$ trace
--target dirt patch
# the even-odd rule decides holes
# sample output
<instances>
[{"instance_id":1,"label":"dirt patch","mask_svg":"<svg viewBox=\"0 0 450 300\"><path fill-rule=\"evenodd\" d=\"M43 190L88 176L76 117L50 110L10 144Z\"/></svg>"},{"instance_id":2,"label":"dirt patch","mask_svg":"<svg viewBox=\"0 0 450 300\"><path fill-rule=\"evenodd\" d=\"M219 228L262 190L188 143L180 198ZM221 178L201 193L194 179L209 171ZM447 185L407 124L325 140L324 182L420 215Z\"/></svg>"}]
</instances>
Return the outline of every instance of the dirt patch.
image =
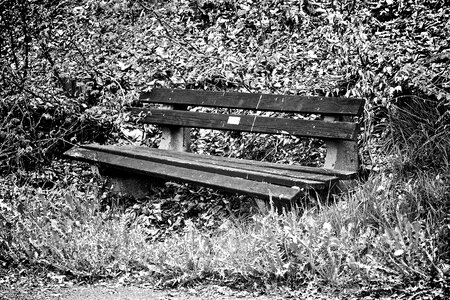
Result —
<instances>
[{"instance_id":1,"label":"dirt patch","mask_svg":"<svg viewBox=\"0 0 450 300\"><path fill-rule=\"evenodd\" d=\"M184 299L188 300L201 299L230 300L252 298L250 299L267 300L283 299L277 296L271 296L259 295L247 292L234 291L225 287L217 286L199 287L187 289L185 288L170 290L158 290L147 287L127 286L129 287L112 287L91 286L87 287L77 287L61 291L59 298L52 299L75 300L145 300L152 299L156 300L171 299Z\"/></svg>"},{"instance_id":2,"label":"dirt patch","mask_svg":"<svg viewBox=\"0 0 450 300\"><path fill-rule=\"evenodd\" d=\"M168 289L162 290L144 286L85 285L87 286L57 287L38 287L33 290L16 288L0 291L0 299L17 300L77 300L162 300L164 299L179 300L183 299L188 300L208 299L215 300L232 300L243 299L274 300L292 298L292 296L279 294L280 295L265 295L255 292L239 291L226 287L214 285L204 286L199 286L192 288L188 288ZM315 297L307 299L338 299L334 297L314 295Z\"/></svg>"},{"instance_id":3,"label":"dirt patch","mask_svg":"<svg viewBox=\"0 0 450 300\"><path fill-rule=\"evenodd\" d=\"M291 290L286 287L266 287L263 292L248 290L241 290L217 284L200 284L190 287L181 287L174 289L159 289L149 280L127 281L122 278L118 278L111 280L99 281L94 284L87 284L47 270L19 269L10 270L0 269L0 300L145 300L161 300L165 299L176 300L198 300L202 299L221 300L253 299L262 300L297 299L320 300L346 299L350 300L363 299L393 299L410 300L449 299L448 287L432 287L424 285L404 286L390 286L376 285L360 286L343 290L334 288L326 285L322 286L312 282L297 290Z\"/></svg>"}]
</instances>

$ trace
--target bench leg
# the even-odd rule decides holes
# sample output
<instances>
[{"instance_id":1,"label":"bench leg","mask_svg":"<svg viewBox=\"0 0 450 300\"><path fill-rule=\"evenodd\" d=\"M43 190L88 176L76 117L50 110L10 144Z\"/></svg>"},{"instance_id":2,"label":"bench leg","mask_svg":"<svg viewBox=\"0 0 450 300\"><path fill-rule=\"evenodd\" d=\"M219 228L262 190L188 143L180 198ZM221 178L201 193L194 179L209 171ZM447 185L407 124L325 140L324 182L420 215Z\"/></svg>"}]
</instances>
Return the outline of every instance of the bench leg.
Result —
<instances>
[{"instance_id":1,"label":"bench leg","mask_svg":"<svg viewBox=\"0 0 450 300\"><path fill-rule=\"evenodd\" d=\"M189 152L190 148L190 128L181 127L177 126L161 126L162 134L159 149L179 151L185 152ZM161 109L171 110L175 109L176 110L186 110L187 106L174 105L176 106L170 105L162 105Z\"/></svg>"},{"instance_id":2,"label":"bench leg","mask_svg":"<svg viewBox=\"0 0 450 300\"><path fill-rule=\"evenodd\" d=\"M255 203L258 210L262 215L266 215L272 210L280 214L289 211L293 209L299 209L301 210L308 206L308 191L304 190L305 196L300 199L289 201L290 202L284 201L271 201L254 198Z\"/></svg>"},{"instance_id":3,"label":"bench leg","mask_svg":"<svg viewBox=\"0 0 450 300\"><path fill-rule=\"evenodd\" d=\"M358 167L359 165L358 161L357 148L357 143L354 141L340 141L336 142L332 141L326 141L327 151L327 155L326 155L324 167L330 169L343 170L354 171L358 171Z\"/></svg>"},{"instance_id":4,"label":"bench leg","mask_svg":"<svg viewBox=\"0 0 450 300\"><path fill-rule=\"evenodd\" d=\"M327 188L322 190L310 190L309 195L309 201L320 207L323 204L327 204L335 202L337 198L337 195L341 195L348 192L354 188L357 184L357 180L339 180L339 181L331 185Z\"/></svg>"},{"instance_id":5,"label":"bench leg","mask_svg":"<svg viewBox=\"0 0 450 300\"><path fill-rule=\"evenodd\" d=\"M148 195L153 188L164 185L164 181L160 179L156 178L150 178L145 176L141 176L127 172L104 168L93 167L95 173L100 175L103 180L106 181L106 187L110 192L115 193L120 193L128 195L133 197L136 199L142 198Z\"/></svg>"},{"instance_id":6,"label":"bench leg","mask_svg":"<svg viewBox=\"0 0 450 300\"><path fill-rule=\"evenodd\" d=\"M256 198L254 200L258 210L262 215L264 215L268 214L269 210L270 210L270 206L268 202L264 200Z\"/></svg>"}]
</instances>

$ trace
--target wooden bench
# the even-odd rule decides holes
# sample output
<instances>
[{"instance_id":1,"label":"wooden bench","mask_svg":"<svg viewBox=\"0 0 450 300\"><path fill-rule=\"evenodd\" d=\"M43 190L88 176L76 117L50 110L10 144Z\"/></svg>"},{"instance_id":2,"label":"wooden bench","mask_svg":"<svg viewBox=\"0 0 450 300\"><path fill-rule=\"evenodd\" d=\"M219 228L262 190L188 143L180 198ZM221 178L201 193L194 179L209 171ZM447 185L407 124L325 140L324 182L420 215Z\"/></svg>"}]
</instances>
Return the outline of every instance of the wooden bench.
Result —
<instances>
[{"instance_id":1,"label":"wooden bench","mask_svg":"<svg viewBox=\"0 0 450 300\"><path fill-rule=\"evenodd\" d=\"M328 189L339 181L354 178L358 170L358 160L357 141L358 127L354 120L362 114L364 101L360 99L346 98L295 96L172 89L160 89L142 93L139 100L141 107L132 107L131 114L138 117L140 123L161 125L162 133L159 149L140 146L104 146L93 144L76 146L65 153L67 157L78 160L93 163L107 169L128 174L135 174L144 178L155 177L165 180L181 181L235 193L247 194L259 199L289 201L295 200L307 189L321 190ZM327 147L325 163L323 168L273 163L189 153L190 137L190 128L198 128L272 134L289 134L295 136L324 139ZM247 114L235 114L189 111L193 107L215 108L216 110L237 109ZM321 115L321 120L299 119L298 113ZM296 117L274 117L262 116L260 112L276 112ZM163 105L159 109L155 108L156 104ZM345 117L351 121L342 121Z\"/></svg>"}]
</instances>

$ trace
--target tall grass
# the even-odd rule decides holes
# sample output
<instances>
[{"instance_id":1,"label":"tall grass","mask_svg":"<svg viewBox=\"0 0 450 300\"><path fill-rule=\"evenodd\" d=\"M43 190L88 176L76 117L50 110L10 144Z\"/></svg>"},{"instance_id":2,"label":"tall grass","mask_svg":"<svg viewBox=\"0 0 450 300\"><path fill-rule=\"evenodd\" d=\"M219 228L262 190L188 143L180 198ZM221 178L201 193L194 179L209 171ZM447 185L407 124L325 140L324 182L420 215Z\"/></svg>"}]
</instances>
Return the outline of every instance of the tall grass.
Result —
<instances>
[{"instance_id":1,"label":"tall grass","mask_svg":"<svg viewBox=\"0 0 450 300\"><path fill-rule=\"evenodd\" d=\"M397 105L392 105L389 115L390 123L390 135L384 141L383 150L383 154L387 157L392 159L391 164L395 171L404 172L412 172L420 170L435 171L446 174L450 168L450 112L448 108L448 104L431 99L411 95L401 97Z\"/></svg>"},{"instance_id":2,"label":"tall grass","mask_svg":"<svg viewBox=\"0 0 450 300\"><path fill-rule=\"evenodd\" d=\"M231 276L264 282L278 281L296 286L311 279L337 286L357 283L377 281L392 282L421 280L430 281L443 281L449 260L448 249L444 249L447 242L445 233L440 231L434 215L424 219L419 213L411 214L412 209L404 203L405 198L396 191L400 184L393 185L392 179L376 176L352 192L342 197L341 201L322 210L314 209L302 212L296 211L280 214L273 209L266 215L255 215L252 222L245 224L228 223L226 230L213 233L209 232L205 233L191 226L187 226L185 233L151 246L152 250L148 259L158 265L164 265L166 270L172 270L173 280L184 282L189 278L200 278L213 274L217 276L227 278ZM429 187L426 194L436 200L441 200L449 186L449 182L438 182ZM411 202L413 207L420 204Z\"/></svg>"},{"instance_id":3,"label":"tall grass","mask_svg":"<svg viewBox=\"0 0 450 300\"><path fill-rule=\"evenodd\" d=\"M68 273L79 276L90 276L113 275L139 264L140 257L147 246L145 242L145 235L137 228L127 228L125 215L119 216L106 211L100 211L100 205L95 186L90 186L77 189L73 186L61 186L48 190L34 187L28 184L23 185L18 183L16 176L11 175L1 180L0 201L0 259L9 262L39 264L49 266Z\"/></svg>"},{"instance_id":4,"label":"tall grass","mask_svg":"<svg viewBox=\"0 0 450 300\"><path fill-rule=\"evenodd\" d=\"M82 190L74 188L35 189L29 186L19 187L11 177L7 184L3 179L2 186L11 188L2 190L1 212L0 255L2 260L43 264L77 276L114 276L135 270L143 270L151 273L153 277L167 284L184 284L198 280L212 278L225 281L237 280L249 283L272 284L276 282L294 287L312 281L339 287L355 283L414 281L419 280L442 282L445 278L449 266L448 221L443 215L448 214L448 203L449 179L428 174L419 174L413 179L403 180L390 175L377 175L341 197L335 204L304 210L294 210L280 214L274 208L264 215L258 214L246 222L228 218L217 230L201 230L187 219L183 230L159 242L148 243L145 228L128 223L126 215L100 209L99 199L92 187Z\"/></svg>"}]
</instances>

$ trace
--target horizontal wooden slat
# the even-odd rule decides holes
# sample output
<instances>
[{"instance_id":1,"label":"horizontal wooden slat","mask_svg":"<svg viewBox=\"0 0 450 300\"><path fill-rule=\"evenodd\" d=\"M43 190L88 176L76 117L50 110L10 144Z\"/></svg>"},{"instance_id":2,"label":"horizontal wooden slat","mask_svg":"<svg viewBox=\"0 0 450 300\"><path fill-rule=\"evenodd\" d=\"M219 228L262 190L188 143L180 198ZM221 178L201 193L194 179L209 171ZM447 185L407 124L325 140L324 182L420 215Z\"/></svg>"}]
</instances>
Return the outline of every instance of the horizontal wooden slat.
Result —
<instances>
[{"instance_id":1,"label":"horizontal wooden slat","mask_svg":"<svg viewBox=\"0 0 450 300\"><path fill-rule=\"evenodd\" d=\"M102 151L134 158L146 160L193 169L217 173L230 176L288 186L296 186L300 187L309 186L313 186L317 189L322 189L339 179L334 176L303 172L261 167L257 166L250 166L238 164L233 164L229 162L217 160L211 160L211 156L199 155L183 152L169 151L146 147L134 146L114 146L110 145L104 146L93 144L80 146L84 148L96 151Z\"/></svg>"},{"instance_id":2,"label":"horizontal wooden slat","mask_svg":"<svg viewBox=\"0 0 450 300\"><path fill-rule=\"evenodd\" d=\"M287 95L259 94L228 92L220 92L177 89L154 89L150 92L142 92L139 99L143 102L170 104L178 104L196 106L217 107L247 109L251 110L272 111L300 113L328 114L333 115L345 115L356 116L361 115L364 103L364 99L335 97L315 97L309 96Z\"/></svg>"},{"instance_id":3,"label":"horizontal wooden slat","mask_svg":"<svg viewBox=\"0 0 450 300\"><path fill-rule=\"evenodd\" d=\"M164 110L133 108L133 114L141 116L140 122L161 125L169 125L224 130L245 131L258 133L281 134L288 134L296 136L331 139L356 140L356 124L348 122L332 122L316 120L307 120L280 118L265 117L254 115L235 115L204 113L187 111L169 110Z\"/></svg>"},{"instance_id":4,"label":"horizontal wooden slat","mask_svg":"<svg viewBox=\"0 0 450 300\"><path fill-rule=\"evenodd\" d=\"M107 145L89 144L81 146L87 148L102 151L109 151L114 148L121 149L132 150L136 149L144 155L149 156L154 154L171 156L176 157L180 157L195 160L201 159L212 164L216 164L228 166L233 166L239 168L252 170L256 167L259 170L264 170L269 173L274 172L277 174L282 174L292 176L291 174L295 174L297 176L304 173L306 177L299 177L302 178L309 178L320 181L326 181L336 177L343 180L354 179L357 174L353 171L340 170L306 166L291 164L293 165L268 162L226 157L210 155L202 155L194 153L174 151L147 147L145 146L133 146L127 145L119 146ZM315 178L309 176L314 174L328 176L323 178L319 177Z\"/></svg>"},{"instance_id":5,"label":"horizontal wooden slat","mask_svg":"<svg viewBox=\"0 0 450 300\"><path fill-rule=\"evenodd\" d=\"M194 160L201 160L212 164L216 164L252 170L255 168L258 170L264 170L269 173L274 172L277 174L281 174L291 176L297 176L300 178L308 178L319 181L326 181L331 180L335 177L346 180L354 178L356 172L349 171L297 165L292 165L277 163L259 161L209 155L202 155L194 153L166 150L141 146L125 145L121 146L107 145L90 144L81 146L90 149L104 151L111 151L116 148L119 151L123 151L122 149L129 151L135 151L140 155L146 156L159 155L166 155L170 157L179 157ZM326 177L310 177L315 175L323 175ZM305 177L302 177L298 174L304 174Z\"/></svg>"},{"instance_id":6,"label":"horizontal wooden slat","mask_svg":"<svg viewBox=\"0 0 450 300\"><path fill-rule=\"evenodd\" d=\"M329 169L318 167L313 167L297 165L280 164L276 163L249 160L232 158L221 158L219 159L225 163L229 160L233 160L239 167L244 168L252 168L255 166L262 168L266 168L269 170L273 169L277 170L297 172L303 172L311 174L318 174L327 176L336 177L343 180L351 179L355 178L357 174L353 171L339 170L333 169Z\"/></svg>"},{"instance_id":7,"label":"horizontal wooden slat","mask_svg":"<svg viewBox=\"0 0 450 300\"><path fill-rule=\"evenodd\" d=\"M275 201L280 200L284 201L295 200L301 193L299 189L276 185L234 177L230 177L225 175L185 168L177 166L123 156L100 151L91 150L85 148L75 147L64 153L65 156L82 161L101 164L107 167L119 170L155 177L172 180L179 180L204 186L218 189L230 192L235 192L247 194L256 197L267 200L271 199Z\"/></svg>"}]
</instances>

